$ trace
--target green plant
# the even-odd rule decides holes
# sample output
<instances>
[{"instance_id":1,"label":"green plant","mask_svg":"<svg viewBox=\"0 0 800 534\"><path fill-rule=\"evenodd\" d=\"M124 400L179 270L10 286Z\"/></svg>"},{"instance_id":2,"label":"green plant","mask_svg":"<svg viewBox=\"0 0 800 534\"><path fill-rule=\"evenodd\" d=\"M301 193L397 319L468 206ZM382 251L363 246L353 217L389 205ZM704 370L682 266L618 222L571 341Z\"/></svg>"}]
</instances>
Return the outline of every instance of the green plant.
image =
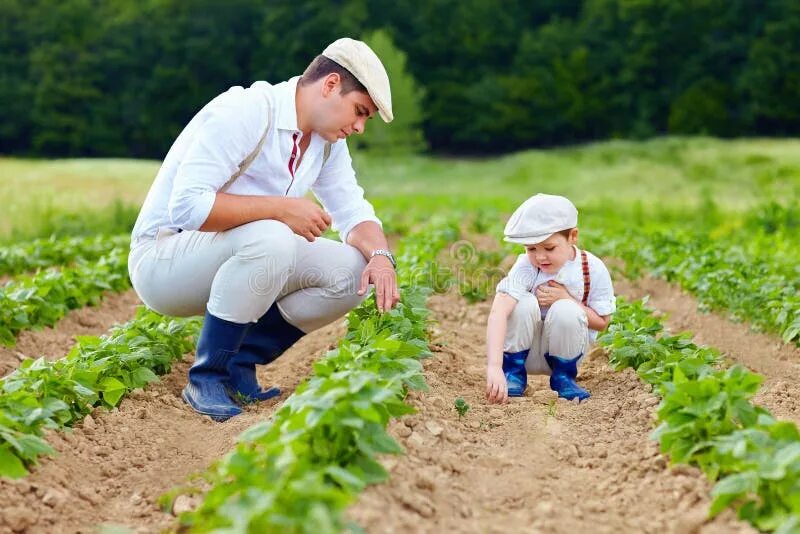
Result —
<instances>
[{"instance_id":1,"label":"green plant","mask_svg":"<svg viewBox=\"0 0 800 534\"><path fill-rule=\"evenodd\" d=\"M126 249L130 242L129 234L108 236L101 234L85 237L47 238L0 247L0 275L14 275L43 268L54 266L65 266L79 261L84 262L97 261L117 248Z\"/></svg>"},{"instance_id":2,"label":"green plant","mask_svg":"<svg viewBox=\"0 0 800 534\"><path fill-rule=\"evenodd\" d=\"M127 247L117 247L93 263L80 262L74 267L45 271L32 276L19 277L0 288L0 343L11 346L15 344L17 335L20 331L33 328L53 325L70 310L98 303L106 291L120 292L130 287L127 269Z\"/></svg>"},{"instance_id":3,"label":"green plant","mask_svg":"<svg viewBox=\"0 0 800 534\"><path fill-rule=\"evenodd\" d=\"M463 418L466 414L470 408L470 405L461 397L457 397L454 402L454 406L459 415L459 418Z\"/></svg>"},{"instance_id":4,"label":"green plant","mask_svg":"<svg viewBox=\"0 0 800 534\"><path fill-rule=\"evenodd\" d=\"M674 336L664 335L662 326L641 301L630 304L619 298L618 309L607 332L597 338L609 353L609 360L615 368L634 367L642 378L653 385L662 399L657 411L659 423L653 435L672 462L697 464L712 480L718 481L712 492L711 516L730 506L734 506L739 516L763 530L787 533L795 531L800 523L800 434L793 423L775 421L768 411L750 402L763 378L738 365L725 369L715 368L720 362L717 351L695 345L688 334Z\"/></svg>"},{"instance_id":5,"label":"green plant","mask_svg":"<svg viewBox=\"0 0 800 534\"><path fill-rule=\"evenodd\" d=\"M202 504L194 511L182 515L180 522L195 531L204 532L234 527L245 531L328 532L341 530L343 510L366 485L384 480L388 475L376 458L377 454L398 454L404 450L384 431L389 419L415 412L404 400L408 390L427 390L419 360L431 355L427 345L428 312L425 301L431 290L432 279L420 275L436 272L435 259L437 254L456 234L454 220L433 220L418 232L404 239L398 257L407 270L400 273L400 279L410 281L402 287L402 300L396 308L384 314L378 313L373 299L368 299L347 316L348 331L336 348L314 364L312 376L302 383L270 420L258 424L242 433L236 448L203 475L206 491ZM184 488L165 497L161 504L167 508L178 494L196 492L198 488Z\"/></svg>"},{"instance_id":6,"label":"green plant","mask_svg":"<svg viewBox=\"0 0 800 534\"><path fill-rule=\"evenodd\" d=\"M115 407L126 393L156 380L157 376L168 372L173 362L192 349L199 327L198 319L178 320L165 317L141 307L134 320L114 328L103 337L81 336L66 358L47 362L44 358L23 361L18 369L0 381L0 476L16 478L27 474L27 467L35 463L38 456L54 452L41 438L45 430L68 427L79 421L96 406Z\"/></svg>"}]
</instances>

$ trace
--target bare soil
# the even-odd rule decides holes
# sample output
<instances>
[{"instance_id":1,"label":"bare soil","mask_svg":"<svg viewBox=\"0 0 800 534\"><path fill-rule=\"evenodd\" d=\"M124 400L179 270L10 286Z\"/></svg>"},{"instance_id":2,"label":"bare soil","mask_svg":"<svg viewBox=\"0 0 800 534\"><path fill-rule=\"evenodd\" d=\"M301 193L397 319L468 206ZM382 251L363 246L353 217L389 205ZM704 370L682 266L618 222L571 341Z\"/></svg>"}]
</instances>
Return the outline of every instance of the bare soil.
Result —
<instances>
[{"instance_id":1,"label":"bare soil","mask_svg":"<svg viewBox=\"0 0 800 534\"><path fill-rule=\"evenodd\" d=\"M76 336L89 335L101 335L114 325L129 320L134 316L136 307L141 304L133 289L122 293L108 293L98 306L83 308L71 311L55 325L38 330L23 331L18 335L16 347L0 346L0 376L4 376L16 369L24 358L36 358L43 356L47 359L55 359L64 357L76 342Z\"/></svg>"},{"instance_id":2,"label":"bare soil","mask_svg":"<svg viewBox=\"0 0 800 534\"><path fill-rule=\"evenodd\" d=\"M0 520L0 532L61 533L94 533L100 524L124 524L138 532L157 532L172 525L175 517L159 510L155 502L162 493L185 482L190 475L206 468L232 448L236 438L243 430L268 417L311 370L312 363L345 333L343 323L338 322L305 337L274 363L260 370L259 378L262 384L279 385L283 391L280 397L247 408L245 413L224 423L214 423L209 418L197 415L179 397L185 383L191 358L177 365L158 382L125 398L116 410L97 409L73 432L52 432L47 439L58 451L57 457L45 459L32 475L19 481L0 480L0 500L3 504Z\"/></svg>"},{"instance_id":3,"label":"bare soil","mask_svg":"<svg viewBox=\"0 0 800 534\"><path fill-rule=\"evenodd\" d=\"M424 361L430 392L409 395L419 413L392 423L389 430L407 450L407 455L382 458L392 476L388 483L368 488L348 514L369 532L497 532L517 529L526 532L700 532L705 533L754 532L727 511L712 521L707 519L710 484L696 468L671 467L650 438L657 399L631 370L613 372L601 351L591 352L581 369L580 382L592 392L592 398L580 404L560 400L549 390L546 377L532 377L526 396L501 406L485 404L484 330L490 303L469 304L453 294L433 296L430 304L438 321L433 338L434 357ZM344 333L341 322L307 336L273 364L259 371L261 383L281 385L283 396L250 408L242 415L220 425L193 413L180 399L190 359L179 364L159 382L126 398L116 411L97 410L72 432L52 433L48 438L60 454L44 460L32 475L21 481L0 481L0 532L94 532L99 524L123 524L139 532L157 532L175 525L173 516L157 509L156 498L205 468L231 448L240 432L270 415L310 371L312 363ZM774 359L788 366L796 355L782 353L772 337L766 336L778 352L762 352L762 369L776 371L767 380L768 385L784 376L765 362ZM669 306L651 286L635 288L618 282L619 293L650 292L653 306ZM687 315L699 340L719 346L735 359L699 322ZM724 324L746 337L736 345L742 347L759 335L723 320ZM455 399L462 396L472 408L461 419L454 408ZM682 303L687 314L696 309L690 301ZM781 404L769 399L774 413Z\"/></svg>"},{"instance_id":4,"label":"bare soil","mask_svg":"<svg viewBox=\"0 0 800 534\"><path fill-rule=\"evenodd\" d=\"M369 532L643 532L753 532L727 512L712 521L707 520L710 484L696 468L670 467L649 437L656 399L632 371L613 372L602 353L594 350L580 370L580 382L592 392L592 398L580 404L559 400L549 388L546 377L532 377L526 396L504 405L488 405L485 400L484 330L490 303L469 306L453 295L434 296L431 304L439 323L434 340L435 356L425 361L425 374L431 391L412 395L412 403L420 412L391 424L390 431L408 451L405 456L383 458L384 465L391 470L391 481L367 489L349 515ZM460 419L453 401L462 396L472 408Z\"/></svg>"},{"instance_id":5,"label":"bare soil","mask_svg":"<svg viewBox=\"0 0 800 534\"><path fill-rule=\"evenodd\" d=\"M646 277L636 281L619 281L615 283L616 294L638 299L649 294L649 305L667 315L665 323L671 332L692 331L696 342L717 348L729 361L740 363L765 377L761 390L755 398L755 402L768 408L777 418L792 421L800 425L800 348L794 345L785 344L775 335L756 332L746 323L734 323L718 314L698 312L697 300L676 286L660 279Z\"/></svg>"}]
</instances>

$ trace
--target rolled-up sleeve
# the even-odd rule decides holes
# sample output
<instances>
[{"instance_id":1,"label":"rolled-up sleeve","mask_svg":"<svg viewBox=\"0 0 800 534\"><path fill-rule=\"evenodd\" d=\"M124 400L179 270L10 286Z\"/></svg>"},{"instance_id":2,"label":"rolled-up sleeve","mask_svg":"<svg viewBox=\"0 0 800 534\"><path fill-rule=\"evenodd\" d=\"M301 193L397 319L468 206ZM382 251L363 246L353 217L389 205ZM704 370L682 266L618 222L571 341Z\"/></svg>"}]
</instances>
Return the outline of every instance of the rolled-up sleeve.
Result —
<instances>
[{"instance_id":1,"label":"rolled-up sleeve","mask_svg":"<svg viewBox=\"0 0 800 534\"><path fill-rule=\"evenodd\" d=\"M524 295L530 292L533 286L535 275L525 254L519 256L506 277L499 282L496 289L497 293L505 293L512 297L518 301L522 299Z\"/></svg>"},{"instance_id":2,"label":"rolled-up sleeve","mask_svg":"<svg viewBox=\"0 0 800 534\"><path fill-rule=\"evenodd\" d=\"M235 88L220 96L215 106L211 107L183 157L177 170L168 204L168 212L171 223L184 230L198 230L208 218L214 204L217 192L238 169L239 165L256 146L266 126L266 100L261 96L240 88Z\"/></svg>"},{"instance_id":3,"label":"rolled-up sleeve","mask_svg":"<svg viewBox=\"0 0 800 534\"><path fill-rule=\"evenodd\" d=\"M604 265L600 262L595 271L591 273L591 284L587 304L591 308L600 316L612 315L616 310L616 299L610 274Z\"/></svg>"},{"instance_id":4,"label":"rolled-up sleeve","mask_svg":"<svg viewBox=\"0 0 800 534\"><path fill-rule=\"evenodd\" d=\"M331 215L333 221L332 228L339 233L342 242L346 242L348 234L357 225L366 221L373 221L382 226L381 220L376 217L373 206L364 197L364 190L358 185L349 152L346 143L342 140L332 145L329 159L323 166L319 176L313 185L312 190L324 207Z\"/></svg>"}]
</instances>

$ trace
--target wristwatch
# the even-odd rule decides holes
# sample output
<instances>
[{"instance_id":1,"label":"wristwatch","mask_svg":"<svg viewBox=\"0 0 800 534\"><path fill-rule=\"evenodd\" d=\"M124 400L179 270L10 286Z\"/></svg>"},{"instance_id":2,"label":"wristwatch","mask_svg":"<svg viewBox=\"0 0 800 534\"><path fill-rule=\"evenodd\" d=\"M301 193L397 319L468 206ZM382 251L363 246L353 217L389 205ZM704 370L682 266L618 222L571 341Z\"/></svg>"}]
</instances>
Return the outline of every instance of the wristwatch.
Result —
<instances>
[{"instance_id":1,"label":"wristwatch","mask_svg":"<svg viewBox=\"0 0 800 534\"><path fill-rule=\"evenodd\" d=\"M396 267L396 261L393 255L389 250L381 249L376 249L371 252L370 259L377 255L379 255L387 257L391 263L393 267Z\"/></svg>"}]
</instances>

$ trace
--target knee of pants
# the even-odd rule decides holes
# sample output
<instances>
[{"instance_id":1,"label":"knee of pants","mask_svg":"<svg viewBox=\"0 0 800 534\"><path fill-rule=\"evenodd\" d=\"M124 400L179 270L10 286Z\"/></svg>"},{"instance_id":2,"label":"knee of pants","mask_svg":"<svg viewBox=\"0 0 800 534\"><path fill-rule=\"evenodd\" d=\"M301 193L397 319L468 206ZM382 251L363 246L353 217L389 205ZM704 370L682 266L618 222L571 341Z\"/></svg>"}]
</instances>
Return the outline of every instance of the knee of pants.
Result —
<instances>
[{"instance_id":1,"label":"knee of pants","mask_svg":"<svg viewBox=\"0 0 800 534\"><path fill-rule=\"evenodd\" d=\"M362 254L356 248L349 246L345 246L342 250L336 265L329 274L329 291L331 295L341 297L351 295L356 295L360 285L361 277L367 263ZM356 305L364 298L359 296Z\"/></svg>"},{"instance_id":2,"label":"knee of pants","mask_svg":"<svg viewBox=\"0 0 800 534\"><path fill-rule=\"evenodd\" d=\"M274 258L284 263L287 259L290 264L294 263L297 251L297 241L293 231L284 223L273 220L258 220L240 226L224 232L226 239L230 239L232 248L231 254L242 259L261 259L267 257Z\"/></svg>"},{"instance_id":3,"label":"knee of pants","mask_svg":"<svg viewBox=\"0 0 800 534\"><path fill-rule=\"evenodd\" d=\"M584 310L577 302L569 299L563 299L557 301L550 306L547 314L546 321L551 327L559 330L566 329L583 329L588 327L588 319Z\"/></svg>"},{"instance_id":4,"label":"knee of pants","mask_svg":"<svg viewBox=\"0 0 800 534\"><path fill-rule=\"evenodd\" d=\"M532 294L526 294L518 301L511 314L510 320L516 322L523 320L527 321L532 317L534 322L541 320L541 313L537 298Z\"/></svg>"}]
</instances>

